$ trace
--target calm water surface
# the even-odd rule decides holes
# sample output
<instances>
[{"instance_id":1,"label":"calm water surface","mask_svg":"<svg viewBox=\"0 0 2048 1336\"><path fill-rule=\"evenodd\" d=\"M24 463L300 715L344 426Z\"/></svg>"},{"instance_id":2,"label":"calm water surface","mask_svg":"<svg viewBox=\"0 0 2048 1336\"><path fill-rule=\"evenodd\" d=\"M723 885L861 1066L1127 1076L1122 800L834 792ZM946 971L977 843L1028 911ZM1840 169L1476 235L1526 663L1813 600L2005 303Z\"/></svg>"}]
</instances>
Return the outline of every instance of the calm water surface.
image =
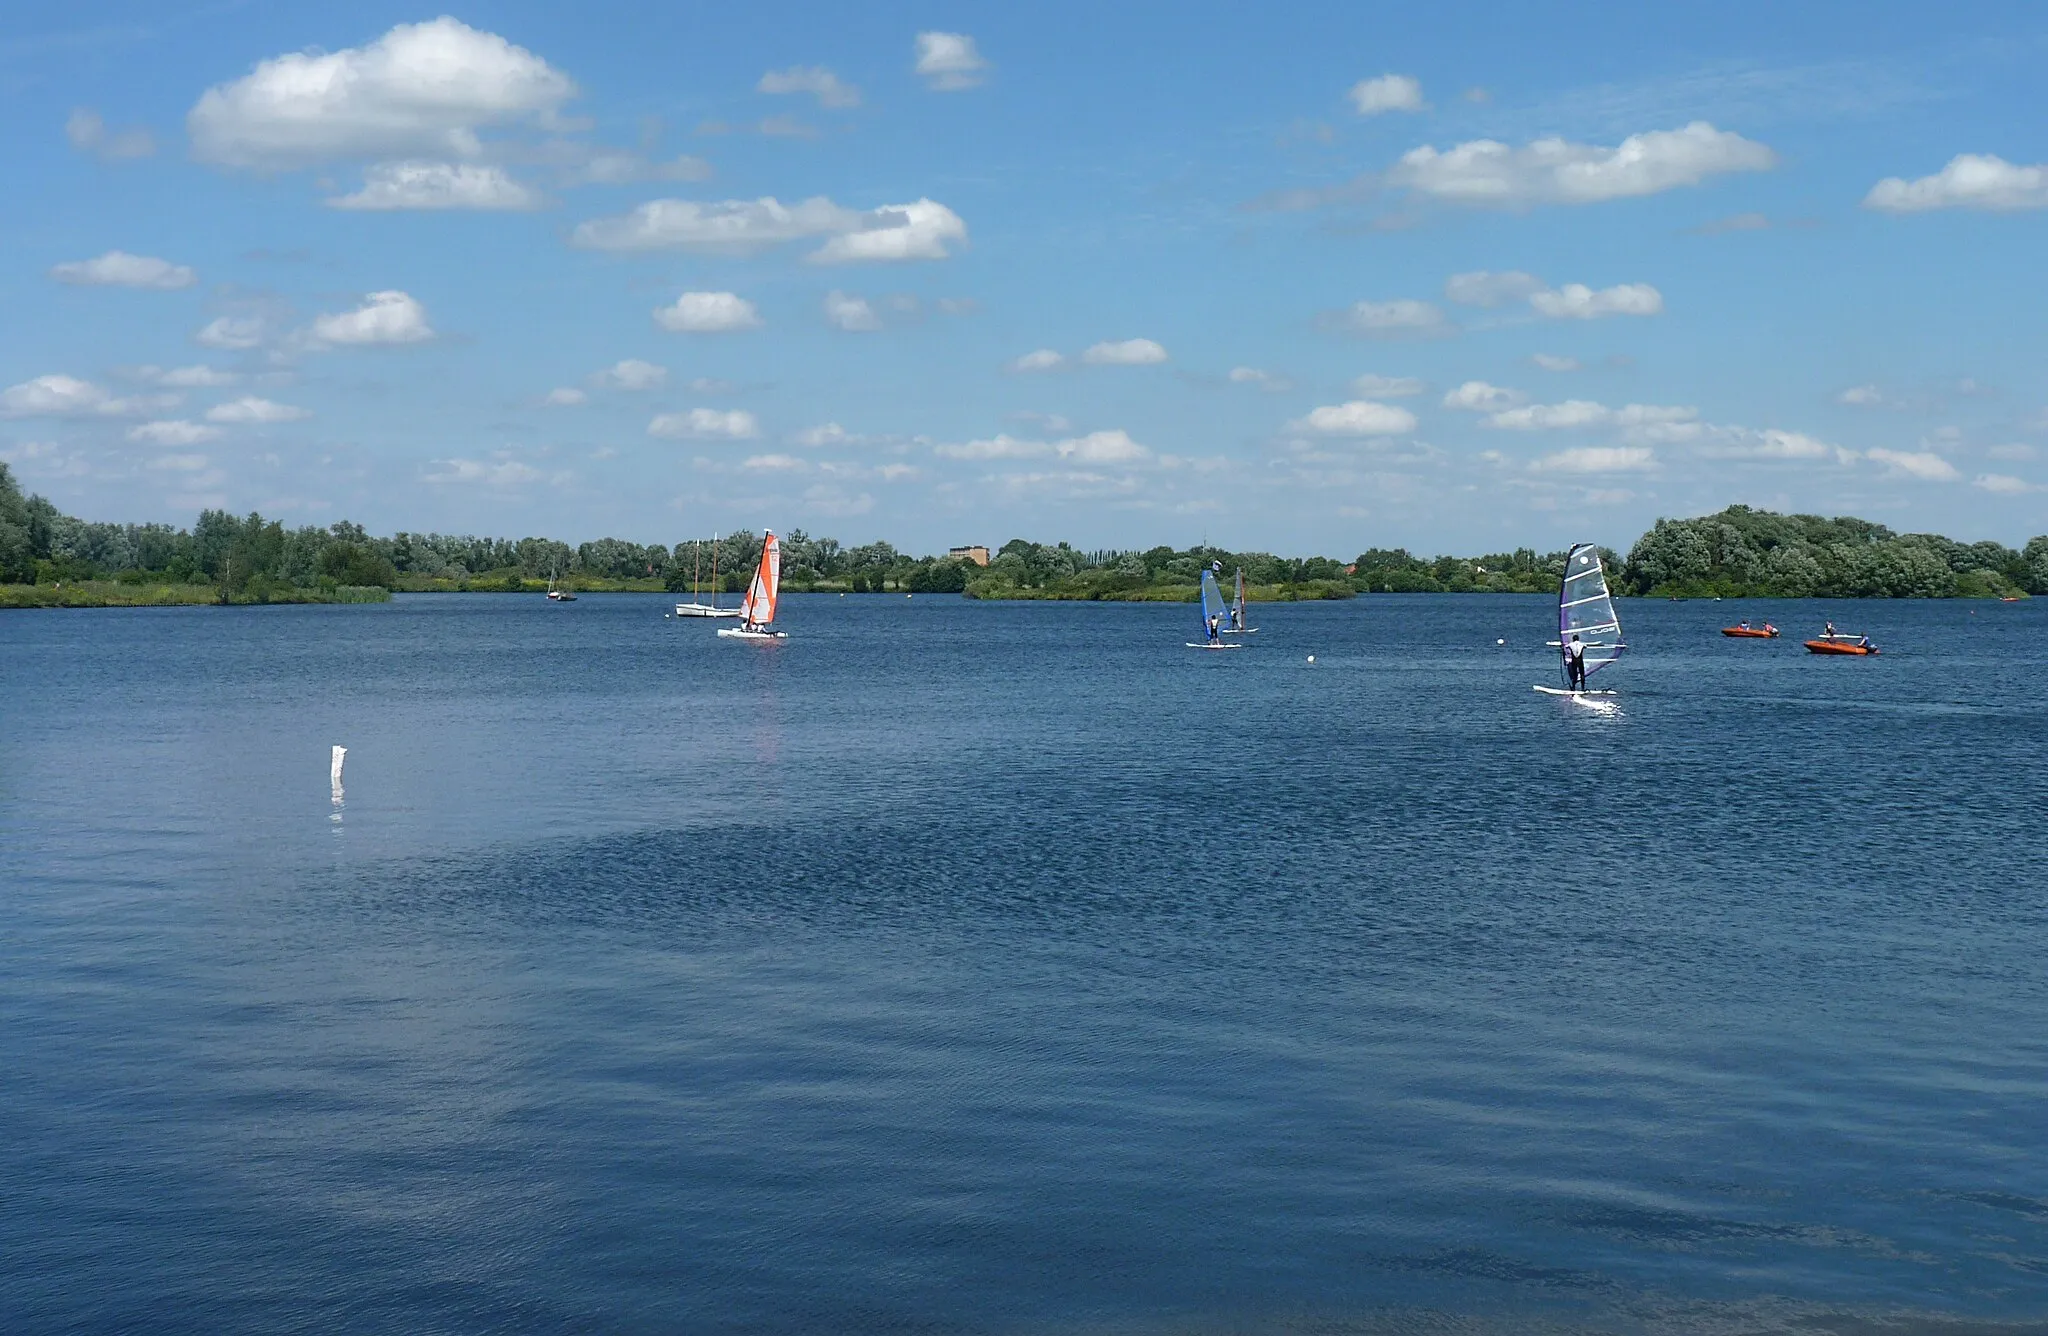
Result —
<instances>
[{"instance_id":1,"label":"calm water surface","mask_svg":"<svg viewBox=\"0 0 2048 1336\"><path fill-rule=\"evenodd\" d=\"M941 1332L2042 1330L2048 1305L2048 603L1625 604L1635 655L1604 677L1626 694L1611 714L1535 695L1553 671L1541 598L1401 597L1255 609L1263 630L1236 654L1188 652L1189 609L792 596L784 644L722 642L651 597L420 596L377 607L0 613L0 1330ZM1885 645L1879 660L1816 659L1796 643L1826 616ZM1796 634L1766 644L1715 635L1738 616L1769 617ZM328 792L330 744L350 747L343 803Z\"/></svg>"}]
</instances>

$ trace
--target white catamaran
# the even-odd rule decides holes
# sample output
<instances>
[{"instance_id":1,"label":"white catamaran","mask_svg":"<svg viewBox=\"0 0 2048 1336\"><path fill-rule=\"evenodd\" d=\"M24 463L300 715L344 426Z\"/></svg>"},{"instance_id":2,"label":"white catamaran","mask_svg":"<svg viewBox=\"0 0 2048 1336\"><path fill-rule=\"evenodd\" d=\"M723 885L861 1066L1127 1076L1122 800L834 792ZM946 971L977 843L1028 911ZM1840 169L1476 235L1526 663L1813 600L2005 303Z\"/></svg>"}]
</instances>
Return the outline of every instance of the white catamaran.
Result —
<instances>
[{"instance_id":1,"label":"white catamaran","mask_svg":"<svg viewBox=\"0 0 2048 1336\"><path fill-rule=\"evenodd\" d=\"M1235 571L1235 583L1234 598L1230 606L1227 621L1220 629L1221 634L1231 635L1256 633L1257 628L1247 625L1244 575L1241 566Z\"/></svg>"},{"instance_id":2,"label":"white catamaran","mask_svg":"<svg viewBox=\"0 0 2048 1336\"><path fill-rule=\"evenodd\" d=\"M1559 640L1547 643L1560 649L1560 667L1564 687L1534 686L1535 691L1599 704L1616 695L1615 691L1591 689L1586 685L1592 674L1615 662L1627 648L1597 549L1592 544L1576 544L1568 551L1559 597ZM1575 680L1571 669L1574 651L1583 658L1583 676Z\"/></svg>"},{"instance_id":3,"label":"white catamaran","mask_svg":"<svg viewBox=\"0 0 2048 1336\"><path fill-rule=\"evenodd\" d=\"M1241 643L1224 641L1220 637L1222 629L1230 614L1220 593L1213 569L1204 568L1201 579L1201 608L1203 641L1187 643L1187 647L1208 650L1235 649L1243 648Z\"/></svg>"},{"instance_id":4,"label":"white catamaran","mask_svg":"<svg viewBox=\"0 0 2048 1336\"><path fill-rule=\"evenodd\" d=\"M765 533L760 562L740 609L743 622L737 627L719 629L716 634L721 637L767 640L786 639L786 633L772 629L779 595L780 561L779 544L775 535L770 531Z\"/></svg>"},{"instance_id":5,"label":"white catamaran","mask_svg":"<svg viewBox=\"0 0 2048 1336\"><path fill-rule=\"evenodd\" d=\"M712 601L709 605L699 601L676 604L675 615L679 617L734 618L742 616L742 609L722 607L718 602L717 568L718 536L714 534L714 543L712 559L712 580L713 592ZM701 540L698 540L693 550L693 600L702 599L698 576L701 554Z\"/></svg>"}]
</instances>

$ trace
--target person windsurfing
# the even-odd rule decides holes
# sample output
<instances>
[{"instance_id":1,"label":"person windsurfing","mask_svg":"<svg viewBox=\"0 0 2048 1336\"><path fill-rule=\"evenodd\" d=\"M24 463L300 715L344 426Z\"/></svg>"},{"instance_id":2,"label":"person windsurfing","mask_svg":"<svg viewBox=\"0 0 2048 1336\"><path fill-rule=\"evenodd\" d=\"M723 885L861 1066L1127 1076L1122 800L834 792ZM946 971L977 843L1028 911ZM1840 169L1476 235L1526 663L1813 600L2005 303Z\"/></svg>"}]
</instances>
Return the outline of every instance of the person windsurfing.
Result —
<instances>
[{"instance_id":1,"label":"person windsurfing","mask_svg":"<svg viewBox=\"0 0 2048 1336\"><path fill-rule=\"evenodd\" d=\"M1219 642L1219 626L1217 616L1211 615L1206 620L1207 637L1209 642L1214 643Z\"/></svg>"},{"instance_id":2,"label":"person windsurfing","mask_svg":"<svg viewBox=\"0 0 2048 1336\"><path fill-rule=\"evenodd\" d=\"M1574 692L1583 691L1586 685L1586 671L1583 646L1578 635L1574 634L1564 649L1564 660L1570 686Z\"/></svg>"}]
</instances>

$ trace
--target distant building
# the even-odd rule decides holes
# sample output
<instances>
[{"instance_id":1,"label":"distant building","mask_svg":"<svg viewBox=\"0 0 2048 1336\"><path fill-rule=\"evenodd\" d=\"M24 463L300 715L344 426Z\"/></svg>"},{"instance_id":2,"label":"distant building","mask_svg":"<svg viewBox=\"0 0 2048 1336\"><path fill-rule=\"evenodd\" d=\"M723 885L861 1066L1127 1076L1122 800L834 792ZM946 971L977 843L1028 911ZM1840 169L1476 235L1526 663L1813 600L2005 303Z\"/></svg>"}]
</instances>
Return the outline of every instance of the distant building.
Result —
<instances>
[{"instance_id":1,"label":"distant building","mask_svg":"<svg viewBox=\"0 0 2048 1336\"><path fill-rule=\"evenodd\" d=\"M950 559L972 563L980 567L988 567L991 559L989 548L981 545L951 547L948 553Z\"/></svg>"}]
</instances>

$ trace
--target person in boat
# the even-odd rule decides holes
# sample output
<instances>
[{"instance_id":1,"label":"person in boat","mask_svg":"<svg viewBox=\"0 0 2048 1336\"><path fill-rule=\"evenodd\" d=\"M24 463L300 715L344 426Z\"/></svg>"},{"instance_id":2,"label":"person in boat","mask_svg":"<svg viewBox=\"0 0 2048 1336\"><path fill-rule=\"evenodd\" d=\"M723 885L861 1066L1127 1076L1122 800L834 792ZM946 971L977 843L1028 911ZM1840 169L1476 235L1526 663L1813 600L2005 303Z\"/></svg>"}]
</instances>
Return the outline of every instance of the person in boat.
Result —
<instances>
[{"instance_id":1,"label":"person in boat","mask_svg":"<svg viewBox=\"0 0 2048 1336\"><path fill-rule=\"evenodd\" d=\"M1867 650L1873 647L1867 635L1861 635L1858 642L1860 648Z\"/></svg>"},{"instance_id":2,"label":"person in boat","mask_svg":"<svg viewBox=\"0 0 2048 1336\"><path fill-rule=\"evenodd\" d=\"M1584 657L1584 648L1578 636L1574 634L1565 648L1564 656L1569 683L1573 691L1584 691L1586 683L1586 671Z\"/></svg>"},{"instance_id":3,"label":"person in boat","mask_svg":"<svg viewBox=\"0 0 2048 1336\"><path fill-rule=\"evenodd\" d=\"M1831 620L1825 622L1823 638L1833 638L1837 634L1834 626Z\"/></svg>"},{"instance_id":4,"label":"person in boat","mask_svg":"<svg viewBox=\"0 0 2048 1336\"><path fill-rule=\"evenodd\" d=\"M1738 629L1747 631L1747 630L1751 629L1749 623L1745 620L1738 623Z\"/></svg>"}]
</instances>

